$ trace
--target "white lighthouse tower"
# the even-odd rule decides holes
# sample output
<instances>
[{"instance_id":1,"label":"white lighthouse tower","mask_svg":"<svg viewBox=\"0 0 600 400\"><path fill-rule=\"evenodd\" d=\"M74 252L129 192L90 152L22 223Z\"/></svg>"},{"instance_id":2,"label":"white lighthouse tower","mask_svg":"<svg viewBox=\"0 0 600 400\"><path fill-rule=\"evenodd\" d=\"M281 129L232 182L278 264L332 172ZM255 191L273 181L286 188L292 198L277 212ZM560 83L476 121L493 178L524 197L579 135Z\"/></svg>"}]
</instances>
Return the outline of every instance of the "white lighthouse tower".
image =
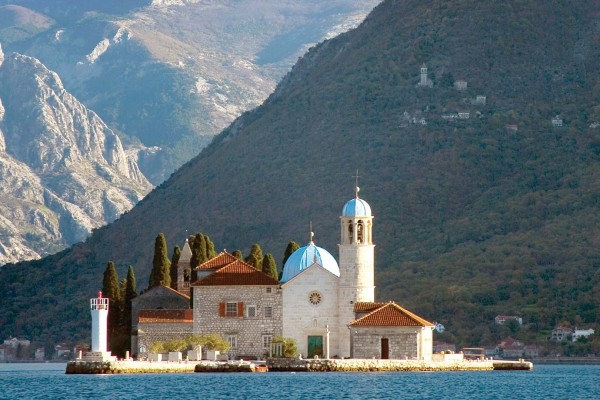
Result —
<instances>
[{"instance_id":1,"label":"white lighthouse tower","mask_svg":"<svg viewBox=\"0 0 600 400\"><path fill-rule=\"evenodd\" d=\"M347 202L344 207L340 218L341 226L341 237L339 247L339 267L340 271L339 296L339 316L340 326L339 330L340 356L345 357L350 357L350 337L347 325L355 319L354 302L374 302L375 295L374 274L374 247L372 233L373 217L369 204L358 197L359 189L357 184L355 190L355 198Z\"/></svg>"},{"instance_id":2,"label":"white lighthouse tower","mask_svg":"<svg viewBox=\"0 0 600 400\"><path fill-rule=\"evenodd\" d=\"M83 360L92 361L109 361L115 359L107 349L107 322L109 307L109 298L102 297L102 292L98 292L98 297L90 299L90 306L92 321L92 344L91 352L86 353Z\"/></svg>"}]
</instances>

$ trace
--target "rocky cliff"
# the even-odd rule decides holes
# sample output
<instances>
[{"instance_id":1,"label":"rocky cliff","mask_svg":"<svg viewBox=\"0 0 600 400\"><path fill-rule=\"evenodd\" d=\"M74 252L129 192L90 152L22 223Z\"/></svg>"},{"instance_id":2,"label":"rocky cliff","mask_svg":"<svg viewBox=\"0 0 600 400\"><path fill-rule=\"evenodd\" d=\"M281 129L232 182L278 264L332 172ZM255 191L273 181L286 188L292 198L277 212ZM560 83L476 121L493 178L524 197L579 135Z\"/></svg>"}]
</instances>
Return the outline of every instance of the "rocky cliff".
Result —
<instances>
[{"instance_id":1,"label":"rocky cliff","mask_svg":"<svg viewBox=\"0 0 600 400\"><path fill-rule=\"evenodd\" d=\"M131 208L151 189L151 185L139 169L134 158L125 152L120 139L95 113L84 106L66 90L57 74L49 70L37 59L16 53L5 56L0 53L0 264L39 257L56 251L68 245L86 238L93 228L106 224Z\"/></svg>"}]
</instances>

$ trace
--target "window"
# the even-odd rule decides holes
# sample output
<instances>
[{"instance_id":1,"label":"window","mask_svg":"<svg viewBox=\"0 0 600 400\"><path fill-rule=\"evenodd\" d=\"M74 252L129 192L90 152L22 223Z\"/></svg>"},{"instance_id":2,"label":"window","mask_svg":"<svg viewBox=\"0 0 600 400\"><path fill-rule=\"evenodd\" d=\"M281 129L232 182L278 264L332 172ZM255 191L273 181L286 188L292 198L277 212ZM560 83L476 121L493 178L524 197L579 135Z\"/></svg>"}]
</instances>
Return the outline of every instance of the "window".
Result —
<instances>
[{"instance_id":1,"label":"window","mask_svg":"<svg viewBox=\"0 0 600 400\"><path fill-rule=\"evenodd\" d=\"M229 335L231 336L228 336L228 341L230 345L230 348L234 349L237 348L237 336L233 335Z\"/></svg>"},{"instance_id":2,"label":"window","mask_svg":"<svg viewBox=\"0 0 600 400\"><path fill-rule=\"evenodd\" d=\"M254 305L248 305L246 309L246 317L251 318L256 318L256 306Z\"/></svg>"},{"instance_id":3,"label":"window","mask_svg":"<svg viewBox=\"0 0 600 400\"><path fill-rule=\"evenodd\" d=\"M263 335L262 338L262 343L263 349L270 349L271 344L272 340L272 335Z\"/></svg>"},{"instance_id":4,"label":"window","mask_svg":"<svg viewBox=\"0 0 600 400\"><path fill-rule=\"evenodd\" d=\"M266 293L272 293L272 288L266 288Z\"/></svg>"},{"instance_id":5,"label":"window","mask_svg":"<svg viewBox=\"0 0 600 400\"><path fill-rule=\"evenodd\" d=\"M273 316L273 308L269 306L268 307L264 307L264 317L267 318L272 318Z\"/></svg>"},{"instance_id":6,"label":"window","mask_svg":"<svg viewBox=\"0 0 600 400\"><path fill-rule=\"evenodd\" d=\"M226 311L225 315L228 317L233 317L237 316L238 310L238 306L236 302L227 302L226 305Z\"/></svg>"}]
</instances>

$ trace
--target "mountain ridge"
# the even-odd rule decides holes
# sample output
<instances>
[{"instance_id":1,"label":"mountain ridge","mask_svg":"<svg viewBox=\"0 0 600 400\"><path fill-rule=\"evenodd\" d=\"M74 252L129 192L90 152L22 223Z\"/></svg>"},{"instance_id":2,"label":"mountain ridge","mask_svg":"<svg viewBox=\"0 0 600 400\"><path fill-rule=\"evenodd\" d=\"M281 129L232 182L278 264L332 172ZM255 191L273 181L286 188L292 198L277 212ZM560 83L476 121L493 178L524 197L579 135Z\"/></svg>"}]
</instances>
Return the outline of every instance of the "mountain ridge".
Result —
<instances>
[{"instance_id":1,"label":"mountain ridge","mask_svg":"<svg viewBox=\"0 0 600 400\"><path fill-rule=\"evenodd\" d=\"M559 1L551 3L461 1L453 3L385 0L358 28L315 46L294 67L263 105L240 116L194 159L184 165L129 212L81 244L45 260L27 264L27 268L37 270L53 264L53 272L64 278L66 270L78 269L77 283L55 279L62 291L67 285L79 300L98 282L105 263L112 258L122 270L132 263L141 282L148 276L154 235L164 232L170 245L182 244L188 232L205 232L218 247L247 249L255 241L278 258L289 240L306 241L311 220L317 245L333 250L339 235L339 218L344 202L353 197L354 170L359 169L362 198L369 202L375 215L373 231L376 248L377 300L394 299L424 317L444 324L447 330L441 338L461 344L492 343L503 332L493 325L494 315L515 313L524 316L523 338L544 342L543 333L562 321L595 325L599 320L600 263L598 198L600 131L592 126L598 119L600 27L595 24L599 11L584 4ZM1 305L31 284L15 276L21 265L2 268ZM11 305L8 316L0 317L1 325L14 327L20 307ZM434 87L418 86L421 64L426 63ZM58 309L85 308L84 302L54 305ZM444 115L469 112L469 119L443 119ZM453 84L462 78L468 82L467 90L458 90ZM34 331L32 320L19 325L22 332ZM587 50L561 55L587 42ZM553 126L551 120L559 113L564 126ZM54 334L52 323L37 321L35 327L47 327ZM523 21L518 31L504 21ZM37 299L21 299L23 304L41 305ZM555 51L557 56L545 59L537 55ZM478 95L486 96L486 103L471 102ZM538 29L539 20L556 29ZM536 28L531 40L520 34Z\"/></svg>"}]
</instances>

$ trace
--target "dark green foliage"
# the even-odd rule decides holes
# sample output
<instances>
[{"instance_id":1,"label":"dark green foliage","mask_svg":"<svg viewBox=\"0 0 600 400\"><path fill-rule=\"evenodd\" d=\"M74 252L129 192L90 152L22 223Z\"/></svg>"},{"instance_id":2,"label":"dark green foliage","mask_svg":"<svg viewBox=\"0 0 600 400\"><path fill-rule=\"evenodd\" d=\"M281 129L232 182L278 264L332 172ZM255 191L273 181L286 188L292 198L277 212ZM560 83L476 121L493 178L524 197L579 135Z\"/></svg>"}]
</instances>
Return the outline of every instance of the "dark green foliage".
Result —
<instances>
[{"instance_id":1,"label":"dark green foliage","mask_svg":"<svg viewBox=\"0 0 600 400\"><path fill-rule=\"evenodd\" d=\"M204 235L205 241L205 251L207 259L208 260L212 259L213 258L217 255L215 249L214 243L211 240L208 235Z\"/></svg>"},{"instance_id":2,"label":"dark green foliage","mask_svg":"<svg viewBox=\"0 0 600 400\"><path fill-rule=\"evenodd\" d=\"M300 247L298 243L294 241L290 241L287 246L285 250L283 259L282 263L282 267L281 276L283 275L283 269L285 268L285 264L287 260L290 256L292 254L298 249L300 248Z\"/></svg>"},{"instance_id":3,"label":"dark green foliage","mask_svg":"<svg viewBox=\"0 0 600 400\"><path fill-rule=\"evenodd\" d=\"M132 322L132 309L131 300L137 297L136 280L133 268L132 266L129 266L127 274L125 289L124 298L124 303L123 307L124 311L122 320L126 332L129 332Z\"/></svg>"},{"instance_id":4,"label":"dark green foliage","mask_svg":"<svg viewBox=\"0 0 600 400\"><path fill-rule=\"evenodd\" d=\"M243 255L242 251L238 249L239 250L236 250L231 254L235 257L240 260L243 260Z\"/></svg>"},{"instance_id":5,"label":"dark green foliage","mask_svg":"<svg viewBox=\"0 0 600 400\"><path fill-rule=\"evenodd\" d=\"M276 263L271 253L267 253L263 258L262 263L262 272L268 275L274 279L277 280L279 279L277 270Z\"/></svg>"},{"instance_id":6,"label":"dark green foliage","mask_svg":"<svg viewBox=\"0 0 600 400\"><path fill-rule=\"evenodd\" d=\"M65 338L66 334L89 338L80 316L87 312L87 301L108 258L134 264L140 280L149 278L148 259L155 233L164 230L170 241L185 237L191 215L196 226L211 226L211 238L227 249L258 241L267 248L285 248L285 238L295 237L309 218L314 221L319 245L336 254L342 205L353 196L353 170L361 169L360 195L373 207L377 297L378 301L395 300L423 317L443 323L447 332L435 336L462 344L490 344L508 332L494 328L494 315L516 313L525 319L517 337L538 339L564 319L593 327L600 322L600 247L596 244L600 233L600 129L589 127L600 115L600 40L594 2L416 1L383 1L359 28L310 49L262 106L243 115L203 151L113 224L96 230L90 239L54 256L0 268L0 334ZM426 61L435 88L418 88L419 66ZM442 84L444 72L469 82L464 93ZM470 120L447 122L440 115L464 110L471 112ZM414 116L418 110L427 121L426 126L401 122L405 111ZM550 118L558 113L566 120L563 128L552 128ZM470 104L477 94L487 95L487 105Z\"/></svg>"},{"instance_id":7,"label":"dark green foliage","mask_svg":"<svg viewBox=\"0 0 600 400\"><path fill-rule=\"evenodd\" d=\"M262 249L260 245L256 243L251 246L251 249L249 255L243 260L255 268L260 270L262 269L263 255Z\"/></svg>"},{"instance_id":8,"label":"dark green foliage","mask_svg":"<svg viewBox=\"0 0 600 400\"><path fill-rule=\"evenodd\" d=\"M196 268L199 265L203 263L208 260L206 249L207 248L205 236L201 233L198 233L193 239L190 243L190 247L192 252L191 265L192 269Z\"/></svg>"},{"instance_id":9,"label":"dark green foliage","mask_svg":"<svg viewBox=\"0 0 600 400\"><path fill-rule=\"evenodd\" d=\"M149 283L149 288L151 288L162 285L166 286L170 286L171 282L170 271L170 267L171 263L167 255L167 245L165 237L163 233L160 233L155 240L154 256L152 265L153 265Z\"/></svg>"},{"instance_id":10,"label":"dark green foliage","mask_svg":"<svg viewBox=\"0 0 600 400\"><path fill-rule=\"evenodd\" d=\"M172 256L171 261L170 275L171 281L171 286L173 289L177 289L177 284L178 264L181 253L179 246L175 246Z\"/></svg>"},{"instance_id":11,"label":"dark green foliage","mask_svg":"<svg viewBox=\"0 0 600 400\"><path fill-rule=\"evenodd\" d=\"M114 302L118 302L121 300L120 291L120 287L118 275L113 261L109 261L104 272L103 276L103 280L102 291L103 297L107 297L111 303Z\"/></svg>"}]
</instances>

